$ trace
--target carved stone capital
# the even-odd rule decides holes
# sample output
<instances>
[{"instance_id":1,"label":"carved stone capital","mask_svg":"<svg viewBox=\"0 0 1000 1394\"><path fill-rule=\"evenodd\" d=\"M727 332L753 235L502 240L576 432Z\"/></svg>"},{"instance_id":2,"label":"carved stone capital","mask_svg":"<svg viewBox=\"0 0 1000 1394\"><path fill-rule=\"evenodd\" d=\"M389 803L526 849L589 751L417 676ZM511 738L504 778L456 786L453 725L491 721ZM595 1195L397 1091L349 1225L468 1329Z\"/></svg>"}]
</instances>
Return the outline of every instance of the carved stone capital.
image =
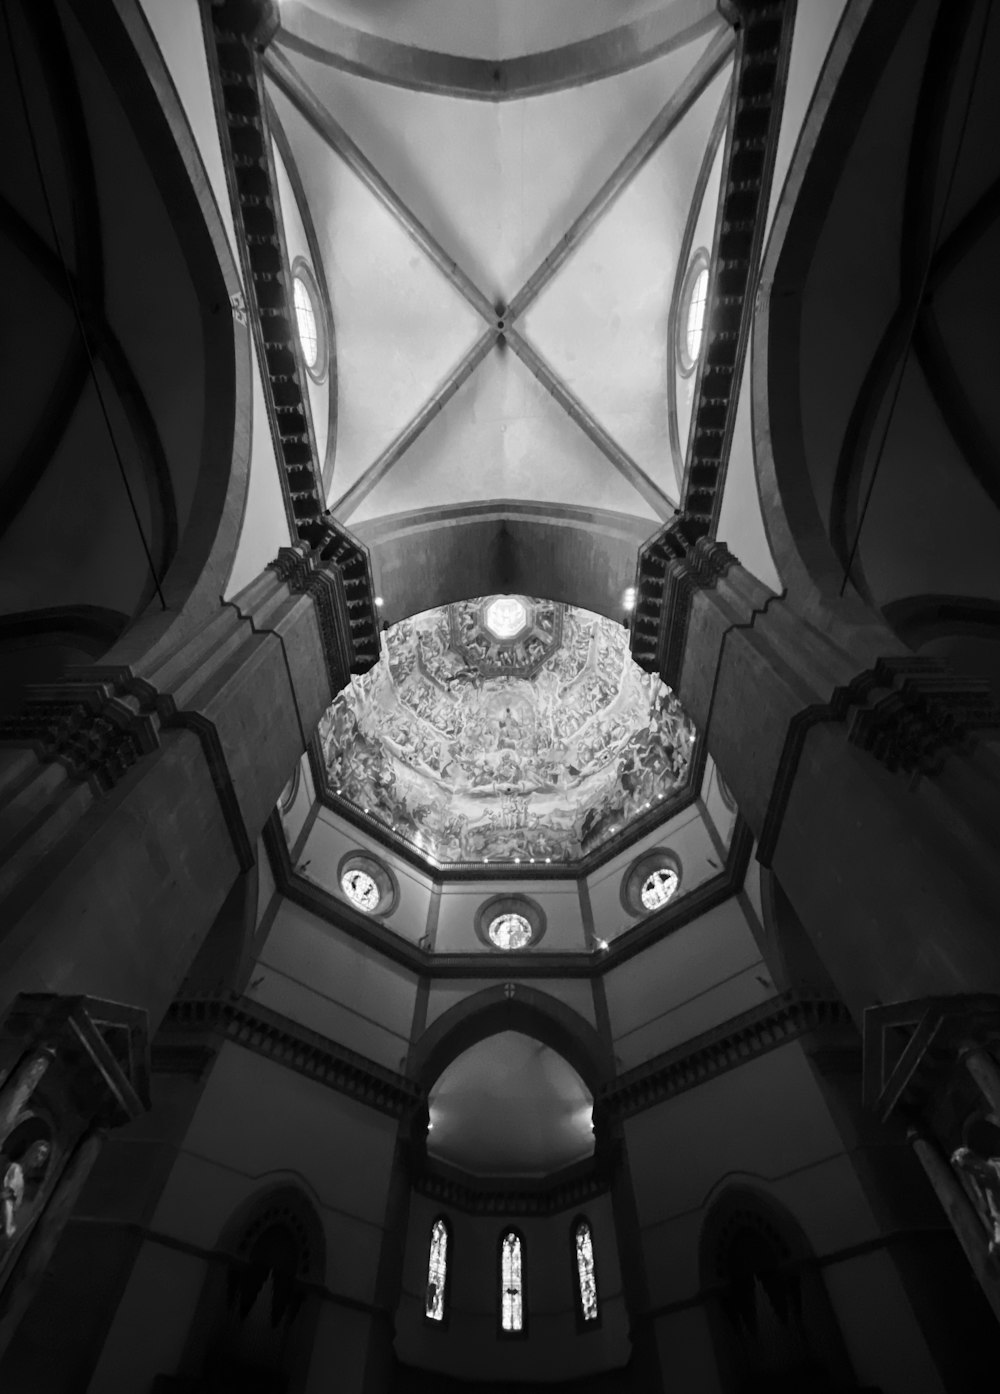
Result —
<instances>
[{"instance_id":1,"label":"carved stone capital","mask_svg":"<svg viewBox=\"0 0 1000 1394\"><path fill-rule=\"evenodd\" d=\"M847 724L849 741L870 753L891 771L914 775L938 773L947 750L965 745L976 732L1000 728L1000 712L988 681L954 674L945 664L932 659L896 657L879 660L876 666L833 695L830 713Z\"/></svg>"},{"instance_id":2,"label":"carved stone capital","mask_svg":"<svg viewBox=\"0 0 1000 1394\"><path fill-rule=\"evenodd\" d=\"M282 549L269 567L293 592L309 594L316 605L323 645L331 678L331 691L340 691L347 673L363 674L377 662L380 651L378 617L368 549L332 518L327 517L315 546L310 550L303 544Z\"/></svg>"},{"instance_id":3,"label":"carved stone capital","mask_svg":"<svg viewBox=\"0 0 1000 1394\"><path fill-rule=\"evenodd\" d=\"M96 792L107 792L117 784L141 758L159 745L159 720L115 682L85 678L28 687L28 699L19 711L0 722L0 742L31 746L42 761L59 761L75 778L89 781Z\"/></svg>"},{"instance_id":4,"label":"carved stone capital","mask_svg":"<svg viewBox=\"0 0 1000 1394\"><path fill-rule=\"evenodd\" d=\"M658 674L670 687L676 687L683 661L693 596L698 589L711 589L738 561L724 544L701 534L690 518L679 514L640 549L636 580L636 602L630 634L631 651L636 662L647 671Z\"/></svg>"}]
</instances>

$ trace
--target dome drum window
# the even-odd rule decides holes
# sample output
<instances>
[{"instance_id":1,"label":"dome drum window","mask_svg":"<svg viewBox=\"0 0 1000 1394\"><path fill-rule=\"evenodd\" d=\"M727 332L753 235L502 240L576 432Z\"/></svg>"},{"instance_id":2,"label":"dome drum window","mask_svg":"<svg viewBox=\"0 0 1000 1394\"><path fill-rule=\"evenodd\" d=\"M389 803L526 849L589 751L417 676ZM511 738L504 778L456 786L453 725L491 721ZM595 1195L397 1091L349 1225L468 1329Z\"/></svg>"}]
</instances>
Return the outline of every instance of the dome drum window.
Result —
<instances>
[{"instance_id":1,"label":"dome drum window","mask_svg":"<svg viewBox=\"0 0 1000 1394\"><path fill-rule=\"evenodd\" d=\"M305 366L310 376L317 384L325 380L329 362L329 341L323 303L315 277L307 262L299 256L292 266L292 293L297 332Z\"/></svg>"},{"instance_id":2,"label":"dome drum window","mask_svg":"<svg viewBox=\"0 0 1000 1394\"><path fill-rule=\"evenodd\" d=\"M480 906L476 916L475 929L478 937L491 951L510 952L528 949L538 942L545 931L545 917L540 905L525 896L502 895L493 897Z\"/></svg>"},{"instance_id":3,"label":"dome drum window","mask_svg":"<svg viewBox=\"0 0 1000 1394\"><path fill-rule=\"evenodd\" d=\"M696 370L704 346L709 294L709 255L703 247L695 253L691 260L685 277L676 315L675 334L676 350L679 369L682 375L688 376Z\"/></svg>"},{"instance_id":4,"label":"dome drum window","mask_svg":"<svg viewBox=\"0 0 1000 1394\"><path fill-rule=\"evenodd\" d=\"M377 858L361 853L351 853L343 858L338 869L338 884L342 895L358 909L367 914L388 915L395 909L398 899L398 886L391 871Z\"/></svg>"},{"instance_id":5,"label":"dome drum window","mask_svg":"<svg viewBox=\"0 0 1000 1394\"><path fill-rule=\"evenodd\" d=\"M632 864L622 881L621 898L624 909L633 917L644 917L662 910L677 894L681 881L681 864L675 854L664 848L659 848L642 856Z\"/></svg>"}]
</instances>

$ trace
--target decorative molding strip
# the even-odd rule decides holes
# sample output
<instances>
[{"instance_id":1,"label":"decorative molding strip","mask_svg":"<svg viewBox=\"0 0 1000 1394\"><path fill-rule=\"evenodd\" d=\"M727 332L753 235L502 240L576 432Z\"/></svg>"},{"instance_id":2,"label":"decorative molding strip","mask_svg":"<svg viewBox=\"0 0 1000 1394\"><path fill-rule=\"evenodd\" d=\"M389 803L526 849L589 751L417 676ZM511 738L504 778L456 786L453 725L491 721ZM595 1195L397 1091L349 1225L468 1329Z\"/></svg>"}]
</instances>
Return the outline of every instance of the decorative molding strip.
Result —
<instances>
[{"instance_id":1,"label":"decorative molding strip","mask_svg":"<svg viewBox=\"0 0 1000 1394\"><path fill-rule=\"evenodd\" d=\"M636 576L636 603L631 624L630 645L634 660L647 671L659 675L672 689L678 686L684 657L693 596L698 589L711 589L738 561L724 544L699 534L691 519L679 515L640 548Z\"/></svg>"},{"instance_id":2,"label":"decorative molding strip","mask_svg":"<svg viewBox=\"0 0 1000 1394\"><path fill-rule=\"evenodd\" d=\"M371 80L437 95L498 102L559 91L624 72L662 56L710 31L719 18L712 12L683 27L678 24L677 7L668 3L658 10L594 36L551 48L510 58L483 58L437 51L394 40L348 25L312 7L286 0L278 43L312 60Z\"/></svg>"},{"instance_id":3,"label":"decorative molding strip","mask_svg":"<svg viewBox=\"0 0 1000 1394\"><path fill-rule=\"evenodd\" d=\"M718 521L739 396L739 387L753 319L755 279L762 249L796 10L795 0L728 0L723 9L738 31L738 45L723 167L722 190L715 227L706 342L698 372L688 449L683 509L698 536L714 534Z\"/></svg>"},{"instance_id":4,"label":"decorative molding strip","mask_svg":"<svg viewBox=\"0 0 1000 1394\"><path fill-rule=\"evenodd\" d=\"M745 1013L621 1075L599 1093L599 1101L618 1117L632 1116L702 1084L806 1034L854 1026L848 1010L841 1002L802 999L793 991L771 999Z\"/></svg>"},{"instance_id":5,"label":"decorative molding strip","mask_svg":"<svg viewBox=\"0 0 1000 1394\"><path fill-rule=\"evenodd\" d=\"M683 656L693 590L719 574L733 561L728 552L697 554L699 541L713 537L718 524L739 398L739 389L753 318L755 277L761 254L795 17L795 0L726 0L723 11L739 32L723 166L722 189L716 218L706 339L697 375L680 514L640 550L631 636L632 653L639 664L675 686Z\"/></svg>"},{"instance_id":6,"label":"decorative molding strip","mask_svg":"<svg viewBox=\"0 0 1000 1394\"><path fill-rule=\"evenodd\" d=\"M423 1165L411 1163L410 1178L414 1191L435 1202L471 1214L497 1216L547 1216L582 1205L611 1189L621 1150L611 1145L584 1163L568 1168L560 1175L536 1183L498 1178L475 1180L429 1162Z\"/></svg>"},{"instance_id":7,"label":"decorative molding strip","mask_svg":"<svg viewBox=\"0 0 1000 1394\"><path fill-rule=\"evenodd\" d=\"M248 299L249 317L255 338L285 505L293 540L304 543L323 562L335 562L343 582L352 657L349 671L363 673L377 661L380 649L378 617L368 551L328 514L312 425L281 229L267 121L267 104L259 50L269 42L279 26L275 0L212 0L210 13L214 43L208 54ZM333 594L317 601L321 618L327 613L324 639L335 640L330 614L338 608ZM321 580L308 582L317 598L328 585Z\"/></svg>"},{"instance_id":8,"label":"decorative molding strip","mask_svg":"<svg viewBox=\"0 0 1000 1394\"><path fill-rule=\"evenodd\" d=\"M1000 729L1000 711L988 681L956 675L944 664L932 659L896 656L884 659L832 694L829 702L804 708L790 723L756 854L762 865L770 866L806 737L815 725L838 720L846 725L848 742L871 754L891 772L907 774L914 783L922 776L939 773L948 750L971 744L977 732Z\"/></svg>"},{"instance_id":9,"label":"decorative molding strip","mask_svg":"<svg viewBox=\"0 0 1000 1394\"><path fill-rule=\"evenodd\" d=\"M390 1116L400 1118L425 1101L423 1091L414 1082L265 1007L234 994L175 1000L153 1046L154 1069L185 1072L204 1061L213 1036L228 1040Z\"/></svg>"}]
</instances>

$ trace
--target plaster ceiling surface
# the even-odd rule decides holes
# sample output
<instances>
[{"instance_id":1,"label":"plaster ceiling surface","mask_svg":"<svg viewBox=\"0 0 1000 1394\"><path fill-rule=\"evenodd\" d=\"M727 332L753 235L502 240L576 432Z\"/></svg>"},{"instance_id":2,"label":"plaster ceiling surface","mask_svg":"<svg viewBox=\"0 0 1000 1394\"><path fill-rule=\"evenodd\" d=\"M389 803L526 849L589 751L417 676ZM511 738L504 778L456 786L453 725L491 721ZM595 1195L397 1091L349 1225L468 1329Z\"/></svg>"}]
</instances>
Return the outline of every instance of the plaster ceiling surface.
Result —
<instances>
[{"instance_id":1,"label":"plaster ceiling surface","mask_svg":"<svg viewBox=\"0 0 1000 1394\"><path fill-rule=\"evenodd\" d=\"M453 1060L430 1090L428 1152L433 1156L478 1175L501 1176L543 1176L592 1155L594 1146L592 1123L592 1097L577 1072L554 1050L518 1032L506 1031L480 1042Z\"/></svg>"},{"instance_id":2,"label":"plaster ceiling surface","mask_svg":"<svg viewBox=\"0 0 1000 1394\"><path fill-rule=\"evenodd\" d=\"M727 91L733 44L731 32L715 21L660 56L609 77L529 97L493 102L406 88L348 72L279 38L265 60L271 95L295 162L330 286L337 355L338 425L330 492L332 512L349 526L402 512L503 498L559 505L586 503L648 522L650 532L673 512L680 490L669 445L666 349L679 254L708 140ZM607 6L578 6L581 24ZM469 11L513 13L485 1Z\"/></svg>"},{"instance_id":3,"label":"plaster ceiling surface","mask_svg":"<svg viewBox=\"0 0 1000 1394\"><path fill-rule=\"evenodd\" d=\"M625 836L636 822L669 811L689 782L695 731L668 688L632 662L624 627L582 609L527 597L485 597L431 610L398 622L387 631L379 664L340 693L320 723L319 734L329 791L335 804L367 815L405 839L433 864L540 862L566 865ZM496 615L525 616L512 634L505 632Z\"/></svg>"},{"instance_id":4,"label":"plaster ceiling surface","mask_svg":"<svg viewBox=\"0 0 1000 1394\"><path fill-rule=\"evenodd\" d=\"M487 58L504 59L578 43L662 12L674 33L681 33L714 17L715 0L614 0L613 4L606 0L408 0L405 5L396 0L282 0L282 24L293 33L322 39L324 19L401 43L446 53Z\"/></svg>"}]
</instances>

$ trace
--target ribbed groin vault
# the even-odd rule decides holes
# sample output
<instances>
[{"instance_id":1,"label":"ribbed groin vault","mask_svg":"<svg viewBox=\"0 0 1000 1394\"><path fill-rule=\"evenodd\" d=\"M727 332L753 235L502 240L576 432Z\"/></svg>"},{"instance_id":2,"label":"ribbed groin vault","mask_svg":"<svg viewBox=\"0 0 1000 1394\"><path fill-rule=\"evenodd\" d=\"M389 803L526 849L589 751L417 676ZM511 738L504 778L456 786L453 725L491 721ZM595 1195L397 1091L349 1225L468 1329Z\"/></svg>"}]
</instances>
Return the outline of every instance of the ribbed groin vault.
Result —
<instances>
[{"instance_id":1,"label":"ribbed groin vault","mask_svg":"<svg viewBox=\"0 0 1000 1394\"><path fill-rule=\"evenodd\" d=\"M0 1389L5 1394L661 1394L967 1394L1000 1359L1000 860L1000 477L994 333L1000 307L1000 12L984 0L45 0L0 3L0 403Z\"/></svg>"}]
</instances>

